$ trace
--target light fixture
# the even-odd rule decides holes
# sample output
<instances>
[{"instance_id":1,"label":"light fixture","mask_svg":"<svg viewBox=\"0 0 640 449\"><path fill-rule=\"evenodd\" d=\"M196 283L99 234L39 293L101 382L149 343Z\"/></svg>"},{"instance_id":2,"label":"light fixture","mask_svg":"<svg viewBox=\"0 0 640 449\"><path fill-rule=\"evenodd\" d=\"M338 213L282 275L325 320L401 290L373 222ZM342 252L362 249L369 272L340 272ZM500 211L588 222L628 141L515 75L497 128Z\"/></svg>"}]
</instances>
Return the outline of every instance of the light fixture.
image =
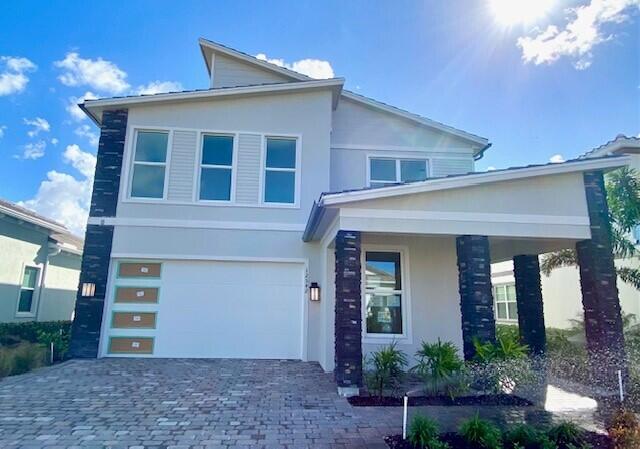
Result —
<instances>
[{"instance_id":1,"label":"light fixture","mask_svg":"<svg viewBox=\"0 0 640 449\"><path fill-rule=\"evenodd\" d=\"M93 283L83 283L82 286L81 296L84 297L93 297L95 294L95 284Z\"/></svg>"},{"instance_id":2,"label":"light fixture","mask_svg":"<svg viewBox=\"0 0 640 449\"><path fill-rule=\"evenodd\" d=\"M312 282L310 285L309 290L310 300L313 301L320 301L320 287L317 282Z\"/></svg>"}]
</instances>

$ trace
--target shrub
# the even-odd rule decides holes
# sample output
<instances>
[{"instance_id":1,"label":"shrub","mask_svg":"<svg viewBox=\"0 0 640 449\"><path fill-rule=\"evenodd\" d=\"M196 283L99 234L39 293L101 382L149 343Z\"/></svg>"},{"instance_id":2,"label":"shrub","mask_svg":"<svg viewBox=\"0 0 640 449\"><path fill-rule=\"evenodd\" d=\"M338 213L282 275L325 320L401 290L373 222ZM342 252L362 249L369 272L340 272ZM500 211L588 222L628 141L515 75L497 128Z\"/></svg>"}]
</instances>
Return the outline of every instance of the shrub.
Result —
<instances>
[{"instance_id":1,"label":"shrub","mask_svg":"<svg viewBox=\"0 0 640 449\"><path fill-rule=\"evenodd\" d=\"M556 449L556 445L540 430L528 424L522 424L507 431L503 437L505 449Z\"/></svg>"},{"instance_id":2,"label":"shrub","mask_svg":"<svg viewBox=\"0 0 640 449\"><path fill-rule=\"evenodd\" d=\"M585 447L584 436L584 432L580 427L573 423L569 422L563 422L556 425L549 429L548 434L549 438L560 448L567 448L571 447L580 448Z\"/></svg>"},{"instance_id":3,"label":"shrub","mask_svg":"<svg viewBox=\"0 0 640 449\"><path fill-rule=\"evenodd\" d=\"M462 423L459 430L459 434L469 447L471 449L502 449L501 437L501 433L498 427L488 421L482 419L481 420L478 415Z\"/></svg>"},{"instance_id":4,"label":"shrub","mask_svg":"<svg viewBox=\"0 0 640 449\"><path fill-rule=\"evenodd\" d=\"M402 379L407 362L406 356L401 350L397 349L397 344L395 341L390 344L381 348L370 355L370 362L371 368L365 378L370 389L376 392L378 397L382 399L385 388L397 389Z\"/></svg>"},{"instance_id":5,"label":"shrub","mask_svg":"<svg viewBox=\"0 0 640 449\"><path fill-rule=\"evenodd\" d=\"M45 365L46 361L46 350L41 345L29 343L23 343L9 348L0 348L0 377L21 374L28 372L35 368Z\"/></svg>"},{"instance_id":6,"label":"shrub","mask_svg":"<svg viewBox=\"0 0 640 449\"><path fill-rule=\"evenodd\" d=\"M70 335L71 321L60 321L38 322L7 323L0 323L0 345L7 345L22 341L26 341L32 343L38 343L40 332L49 333L61 333L66 336Z\"/></svg>"},{"instance_id":7,"label":"shrub","mask_svg":"<svg viewBox=\"0 0 640 449\"><path fill-rule=\"evenodd\" d=\"M607 431L612 440L613 440L615 449L637 449L640 445L640 425L634 413L628 410L620 409L615 412L607 426Z\"/></svg>"},{"instance_id":8,"label":"shrub","mask_svg":"<svg viewBox=\"0 0 640 449\"><path fill-rule=\"evenodd\" d=\"M443 442L439 438L438 426L436 422L428 418L421 415L416 415L412 420L408 434L408 439L415 447L423 449L445 449L449 447L447 443Z\"/></svg>"},{"instance_id":9,"label":"shrub","mask_svg":"<svg viewBox=\"0 0 640 449\"><path fill-rule=\"evenodd\" d=\"M476 354L475 359L480 362L492 362L496 360L509 360L525 358L528 354L528 346L519 342L519 340L510 335L498 335L496 339L496 343L488 342L481 343L477 338L473 342Z\"/></svg>"},{"instance_id":10,"label":"shrub","mask_svg":"<svg viewBox=\"0 0 640 449\"><path fill-rule=\"evenodd\" d=\"M457 347L451 342L442 342L439 338L437 343L427 343L423 341L421 345L421 349L417 351L415 355L418 362L416 366L412 368L412 371L418 374L424 381L427 389L431 389L434 393L439 393L443 388L451 397L455 391L454 379L460 374L464 366L463 360L459 357Z\"/></svg>"},{"instance_id":11,"label":"shrub","mask_svg":"<svg viewBox=\"0 0 640 449\"><path fill-rule=\"evenodd\" d=\"M64 360L65 357L69 349L70 339L70 333L64 333L62 330L50 332L42 331L42 330L38 332L38 342L44 345L47 349L51 349L51 343L53 343L53 360L58 361Z\"/></svg>"}]
</instances>

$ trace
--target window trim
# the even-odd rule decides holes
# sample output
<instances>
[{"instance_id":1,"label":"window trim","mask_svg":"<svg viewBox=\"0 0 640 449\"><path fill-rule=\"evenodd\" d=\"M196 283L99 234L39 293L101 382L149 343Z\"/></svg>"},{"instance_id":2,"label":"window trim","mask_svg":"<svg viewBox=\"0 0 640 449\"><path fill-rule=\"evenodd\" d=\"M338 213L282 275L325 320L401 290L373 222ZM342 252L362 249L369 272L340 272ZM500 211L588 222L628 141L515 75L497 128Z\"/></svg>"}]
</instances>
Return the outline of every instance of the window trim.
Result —
<instances>
[{"instance_id":1,"label":"window trim","mask_svg":"<svg viewBox=\"0 0 640 449\"><path fill-rule=\"evenodd\" d=\"M509 299L507 293L507 286L513 286L515 291L515 283L511 282L503 282L501 283L494 284L492 289L494 310L494 315L496 322L507 323L511 324L518 323L518 318L510 318L508 303L515 303L517 309L517 292L515 297L512 302ZM507 318L498 318L498 308L497 289L503 287L505 295L505 301L499 301L507 305L506 308Z\"/></svg>"},{"instance_id":2,"label":"window trim","mask_svg":"<svg viewBox=\"0 0 640 449\"><path fill-rule=\"evenodd\" d=\"M196 171L194 175L194 195L193 199L194 203L228 205L236 203L236 185L239 133L218 131L198 131L199 144L196 153L196 162L195 160ZM227 169L231 168L230 192L230 196L229 200L209 200L200 198L201 176L203 167L208 168L222 168ZM204 136L221 136L232 137L233 141L232 150L232 162L231 166L227 166L207 164L202 164L202 158L204 146Z\"/></svg>"},{"instance_id":3,"label":"window trim","mask_svg":"<svg viewBox=\"0 0 640 449\"><path fill-rule=\"evenodd\" d=\"M32 264L22 264L21 273L18 289L15 311L15 317L36 317L37 304L39 300L40 291L41 287L42 268L40 266ZM26 268L33 268L37 270L36 281L35 287L33 289L33 293L31 306L31 310L27 312L19 311L19 305L20 301L21 293L24 288L22 285L24 281L24 279Z\"/></svg>"},{"instance_id":4,"label":"window trim","mask_svg":"<svg viewBox=\"0 0 640 449\"><path fill-rule=\"evenodd\" d=\"M402 183L401 178L400 160L424 161L426 165L426 180L432 177L431 170L432 172L432 157L418 154L388 152L386 153L373 153L367 154L366 161L366 183L367 187L371 187L371 183L385 184L392 185ZM371 159L380 159L395 160L395 181L377 181L371 179Z\"/></svg>"},{"instance_id":5,"label":"window trim","mask_svg":"<svg viewBox=\"0 0 640 449\"><path fill-rule=\"evenodd\" d=\"M296 209L300 208L301 174L301 154L302 136L289 134L262 134L261 149L261 157L259 181L259 207L276 208L291 208ZM278 203L265 201L266 185L266 170L275 171L294 172L295 176L294 183L294 203ZM284 139L295 140L296 144L295 155L295 169L269 168L266 167L267 152L267 140L271 138L276 139Z\"/></svg>"},{"instance_id":6,"label":"window trim","mask_svg":"<svg viewBox=\"0 0 640 449\"><path fill-rule=\"evenodd\" d=\"M389 245L363 244L361 247L361 293L362 343L388 343L393 341L397 341L406 344L412 344L412 320L411 297L410 262L409 247L402 245ZM403 287L401 291L402 325L402 334L387 334L371 333L367 332L366 317L366 252L391 252L400 254L400 270Z\"/></svg>"},{"instance_id":7,"label":"window trim","mask_svg":"<svg viewBox=\"0 0 640 449\"><path fill-rule=\"evenodd\" d=\"M170 170L171 151L173 144L173 129L167 128L141 127L132 128L132 138L129 144L130 155L128 159L128 164L126 198L135 202L148 202L154 203L167 199ZM165 166L164 176L163 193L162 198L137 197L132 195L132 182L136 164L155 166ZM137 149L136 145L139 132L144 132L167 133L167 147L165 163L155 162L139 162L135 161L135 157Z\"/></svg>"}]
</instances>

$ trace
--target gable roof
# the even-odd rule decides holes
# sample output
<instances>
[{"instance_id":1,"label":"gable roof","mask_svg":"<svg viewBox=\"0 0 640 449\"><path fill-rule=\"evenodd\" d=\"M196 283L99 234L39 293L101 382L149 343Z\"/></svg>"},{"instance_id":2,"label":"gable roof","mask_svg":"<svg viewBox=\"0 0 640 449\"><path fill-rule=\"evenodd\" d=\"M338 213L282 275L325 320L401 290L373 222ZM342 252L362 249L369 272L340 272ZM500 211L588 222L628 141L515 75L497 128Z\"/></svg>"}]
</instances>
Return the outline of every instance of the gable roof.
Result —
<instances>
[{"instance_id":1,"label":"gable roof","mask_svg":"<svg viewBox=\"0 0 640 449\"><path fill-rule=\"evenodd\" d=\"M404 118L418 124L450 134L470 142L476 147L476 159L480 159L484 153L491 145L487 139L410 112L348 90L342 90L342 97L364 105L368 107ZM266 70L288 77L292 81L306 81L314 79L308 76L260 59L248 54L200 37L199 43L209 75L211 71L211 54L216 52L260 67Z\"/></svg>"},{"instance_id":2,"label":"gable roof","mask_svg":"<svg viewBox=\"0 0 640 449\"><path fill-rule=\"evenodd\" d=\"M640 152L640 138L631 136L631 137L621 134L619 134L613 139L600 146L586 152L578 157L583 158L588 158L602 156L624 152L623 150L634 150L630 152Z\"/></svg>"}]
</instances>

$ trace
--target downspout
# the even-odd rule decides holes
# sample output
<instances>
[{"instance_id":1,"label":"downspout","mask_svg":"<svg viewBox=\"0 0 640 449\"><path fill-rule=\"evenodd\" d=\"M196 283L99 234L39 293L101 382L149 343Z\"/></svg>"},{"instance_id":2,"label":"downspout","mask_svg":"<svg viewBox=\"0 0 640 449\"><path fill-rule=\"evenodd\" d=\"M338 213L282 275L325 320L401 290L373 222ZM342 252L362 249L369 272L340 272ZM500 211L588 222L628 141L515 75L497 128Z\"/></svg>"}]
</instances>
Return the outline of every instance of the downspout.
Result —
<instances>
[{"instance_id":1,"label":"downspout","mask_svg":"<svg viewBox=\"0 0 640 449\"><path fill-rule=\"evenodd\" d=\"M489 149L492 145L491 143L488 143L486 146L481 149L480 150L474 157L474 161L478 161L479 160L484 156L484 152Z\"/></svg>"},{"instance_id":2,"label":"downspout","mask_svg":"<svg viewBox=\"0 0 640 449\"><path fill-rule=\"evenodd\" d=\"M37 301L35 315L34 320L38 321L43 292L46 287L46 279L49 263L50 257L57 255L61 252L61 248L53 241L49 241L48 244L46 258L43 267L40 285Z\"/></svg>"}]
</instances>

